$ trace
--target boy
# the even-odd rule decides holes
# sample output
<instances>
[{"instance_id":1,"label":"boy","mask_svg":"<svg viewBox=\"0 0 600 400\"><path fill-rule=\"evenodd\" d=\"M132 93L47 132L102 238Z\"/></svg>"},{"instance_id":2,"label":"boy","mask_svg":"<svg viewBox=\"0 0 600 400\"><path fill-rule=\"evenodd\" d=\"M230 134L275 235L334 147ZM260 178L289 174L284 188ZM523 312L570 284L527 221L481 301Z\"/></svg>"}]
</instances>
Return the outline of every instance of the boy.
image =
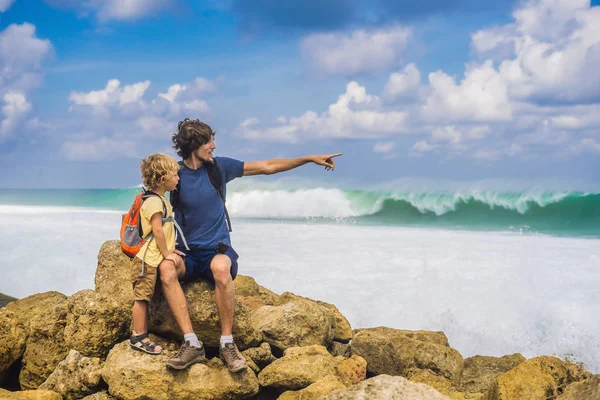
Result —
<instances>
[{"instance_id":1,"label":"boy","mask_svg":"<svg viewBox=\"0 0 600 400\"><path fill-rule=\"evenodd\" d=\"M142 237L146 238L151 232L152 235L132 260L131 268L134 293L133 318L133 326L134 330L130 339L130 347L151 354L159 354L163 349L148 337L147 327L148 305L154 294L158 268L161 263L173 263L176 267L183 264L183 259L179 256L184 254L175 248L176 242L172 206L165 196L165 191L173 191L176 187L179 180L178 172L179 166L173 158L159 153L155 153L142 160L140 168L144 186L154 193L145 198L140 209L140 218L143 233ZM166 209L166 215L163 214Z\"/></svg>"}]
</instances>

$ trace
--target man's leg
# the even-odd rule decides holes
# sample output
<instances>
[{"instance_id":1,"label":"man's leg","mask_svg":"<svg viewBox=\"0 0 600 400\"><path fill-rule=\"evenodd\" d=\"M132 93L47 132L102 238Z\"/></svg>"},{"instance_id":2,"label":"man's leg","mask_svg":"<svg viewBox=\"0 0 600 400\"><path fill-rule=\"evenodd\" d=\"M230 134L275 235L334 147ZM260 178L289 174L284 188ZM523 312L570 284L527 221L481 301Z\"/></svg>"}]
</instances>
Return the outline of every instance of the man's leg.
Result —
<instances>
[{"instance_id":1,"label":"man's leg","mask_svg":"<svg viewBox=\"0 0 600 400\"><path fill-rule=\"evenodd\" d=\"M246 361L237 348L233 341L232 332L234 313L234 303L235 289L231 273L232 262L228 255L218 254L212 260L210 265L215 283L215 297L221 323L221 330L222 332L220 348L220 357L225 363L230 371L235 372L246 371L247 365Z\"/></svg>"},{"instance_id":2,"label":"man's leg","mask_svg":"<svg viewBox=\"0 0 600 400\"><path fill-rule=\"evenodd\" d=\"M216 303L221 323L222 336L228 336L232 335L232 330L234 314L234 303L235 287L230 273L231 265L231 260L227 255L219 254L212 259L210 266L215 283L215 295Z\"/></svg>"},{"instance_id":3,"label":"man's leg","mask_svg":"<svg viewBox=\"0 0 600 400\"><path fill-rule=\"evenodd\" d=\"M193 330L185 296L182 289L179 281L185 274L185 265L181 257L177 257L175 263L168 260L163 260L159 267L163 292L166 300L175 319L178 325L184 334L184 341L180 350L176 356L167 361L167 366L179 370L187 368L191 365L205 360L205 353L201 342L199 342Z\"/></svg>"},{"instance_id":4,"label":"man's leg","mask_svg":"<svg viewBox=\"0 0 600 400\"><path fill-rule=\"evenodd\" d=\"M164 259L159 266L160 276L162 285L162 289L166 300L175 319L179 327L184 334L193 332L186 299L180 284L179 279L185 275L185 266L183 260L179 257L177 264Z\"/></svg>"}]
</instances>

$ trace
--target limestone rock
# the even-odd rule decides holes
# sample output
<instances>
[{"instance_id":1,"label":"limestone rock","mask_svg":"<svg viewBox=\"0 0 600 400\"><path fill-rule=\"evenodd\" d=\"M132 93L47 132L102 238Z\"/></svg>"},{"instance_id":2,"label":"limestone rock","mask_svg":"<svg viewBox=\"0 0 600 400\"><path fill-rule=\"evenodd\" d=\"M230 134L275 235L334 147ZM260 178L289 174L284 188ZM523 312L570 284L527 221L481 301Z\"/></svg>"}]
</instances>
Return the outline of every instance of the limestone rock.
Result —
<instances>
[{"instance_id":1,"label":"limestone rock","mask_svg":"<svg viewBox=\"0 0 600 400\"><path fill-rule=\"evenodd\" d=\"M116 398L112 396L111 396L105 391L100 391L102 392L97 392L91 395L85 397L80 400L115 400Z\"/></svg>"},{"instance_id":2,"label":"limestone rock","mask_svg":"<svg viewBox=\"0 0 600 400\"><path fill-rule=\"evenodd\" d=\"M4 375L11 365L23 355L27 338L27 331L22 321L12 312L3 307L0 311L0 384L2 383Z\"/></svg>"},{"instance_id":3,"label":"limestone rock","mask_svg":"<svg viewBox=\"0 0 600 400\"><path fill-rule=\"evenodd\" d=\"M166 361L176 353L167 349L159 355L150 355L131 349L126 341L115 346L110 352L106 360L102 375L109 388L109 394L123 400L146 399L166 400L171 399L237 399L248 398L258 393L259 388L257 378L251 370L235 374L230 373L220 359L214 358L205 364L195 364L183 371L173 371L166 368Z\"/></svg>"},{"instance_id":4,"label":"limestone rock","mask_svg":"<svg viewBox=\"0 0 600 400\"><path fill-rule=\"evenodd\" d=\"M367 399L372 400L449 400L449 397L443 395L431 387L423 384L411 382L404 378L399 376L379 375L345 389L338 389L323 397L324 400L363 400Z\"/></svg>"},{"instance_id":5,"label":"limestone rock","mask_svg":"<svg viewBox=\"0 0 600 400\"><path fill-rule=\"evenodd\" d=\"M125 306L132 307L133 291L131 281L130 264L130 260L121 250L119 239L104 242L98 254L98 262L95 277L95 290L100 293Z\"/></svg>"},{"instance_id":6,"label":"limestone rock","mask_svg":"<svg viewBox=\"0 0 600 400\"><path fill-rule=\"evenodd\" d=\"M83 357L80 353L75 350L70 350L66 358L60 362L54 371L48 378L39 388L41 390L49 390L59 393L65 400L77 400L96 391L101 382L102 364L99 358L95 358Z\"/></svg>"},{"instance_id":7,"label":"limestone rock","mask_svg":"<svg viewBox=\"0 0 600 400\"><path fill-rule=\"evenodd\" d=\"M262 305L275 305L279 297L277 294L259 285L252 277L242 275L238 275L234 281L236 296L245 297L251 297L260 299Z\"/></svg>"},{"instance_id":8,"label":"limestone rock","mask_svg":"<svg viewBox=\"0 0 600 400\"><path fill-rule=\"evenodd\" d=\"M421 369L429 369L451 380L455 381L460 378L463 366L463 359L459 352L448 345L447 339L443 332L412 331L400 330L384 327L360 329L354 331L354 336L352 342L352 354L362 356L367 362L367 369L370 374L377 375L383 374L407 376L410 369L416 368Z\"/></svg>"},{"instance_id":9,"label":"limestone rock","mask_svg":"<svg viewBox=\"0 0 600 400\"><path fill-rule=\"evenodd\" d=\"M271 352L271 348L269 344L264 342L258 347L254 347L243 351L242 353L246 359L250 359L261 369L268 365L276 359Z\"/></svg>"},{"instance_id":10,"label":"limestone rock","mask_svg":"<svg viewBox=\"0 0 600 400\"><path fill-rule=\"evenodd\" d=\"M350 385L356 384L366 379L367 363L365 359L359 356L354 355L349 358L336 357L336 361L339 361L335 368L338 376L343 383L349 386Z\"/></svg>"},{"instance_id":11,"label":"limestone rock","mask_svg":"<svg viewBox=\"0 0 600 400\"><path fill-rule=\"evenodd\" d=\"M351 340L353 336L353 332L351 326L349 322L342 314L336 306L322 301L317 301L318 304L329 309L333 313L335 320L335 334L333 340L339 342L343 343L347 343Z\"/></svg>"},{"instance_id":12,"label":"limestone rock","mask_svg":"<svg viewBox=\"0 0 600 400\"><path fill-rule=\"evenodd\" d=\"M65 329L65 339L69 348L79 351L83 356L105 358L112 347L129 336L130 332L132 299L127 306L112 298L100 293L90 290L83 290L71 296L68 301L68 308L67 323Z\"/></svg>"},{"instance_id":13,"label":"limestone rock","mask_svg":"<svg viewBox=\"0 0 600 400\"><path fill-rule=\"evenodd\" d=\"M28 314L21 315L21 319L26 315L30 315L29 326L29 333L24 354L22 358L22 366L19 376L19 382L22 390L28 390L37 389L39 385L43 383L54 370L60 361L64 359L68 352L64 334L67 314L66 298L62 295L53 294L42 298L39 303L32 302L30 307L35 308L39 307L44 310L45 314L39 314L39 310L33 310Z\"/></svg>"},{"instance_id":14,"label":"limestone rock","mask_svg":"<svg viewBox=\"0 0 600 400\"><path fill-rule=\"evenodd\" d=\"M526 360L520 353L510 355L506 355L502 357L478 356L471 357L464 360L464 367L461 382L461 387L462 391L474 393L487 391L496 377L505 372L515 367Z\"/></svg>"},{"instance_id":15,"label":"limestone rock","mask_svg":"<svg viewBox=\"0 0 600 400\"><path fill-rule=\"evenodd\" d=\"M341 343L336 341L332 341L328 347L329 352L333 355L336 356L350 357L352 353L351 352L351 344L349 343Z\"/></svg>"},{"instance_id":16,"label":"limestone rock","mask_svg":"<svg viewBox=\"0 0 600 400\"><path fill-rule=\"evenodd\" d=\"M545 400L549 398L556 398L562 388L571 383L586 379L591 375L577 365L567 363L555 357L541 356L524 361L514 368L498 376L492 384L484 399L489 400Z\"/></svg>"},{"instance_id":17,"label":"limestone rock","mask_svg":"<svg viewBox=\"0 0 600 400\"><path fill-rule=\"evenodd\" d=\"M600 375L595 375L590 378L580 382L573 383L567 386L563 394L556 399L559 400L600 400Z\"/></svg>"},{"instance_id":18,"label":"limestone rock","mask_svg":"<svg viewBox=\"0 0 600 400\"><path fill-rule=\"evenodd\" d=\"M313 346L290 348L286 350L283 357L274 361L262 370L258 377L261 386L295 390L301 389L317 381L327 375L336 375L336 362L333 357L323 346L313 345Z\"/></svg>"},{"instance_id":19,"label":"limestone rock","mask_svg":"<svg viewBox=\"0 0 600 400\"><path fill-rule=\"evenodd\" d=\"M335 319L332 313L312 300L297 298L276 306L264 306L253 313L254 327L262 333L264 341L279 349L284 350L292 347L316 345L328 346L332 341L335 334Z\"/></svg>"},{"instance_id":20,"label":"limestone rock","mask_svg":"<svg viewBox=\"0 0 600 400\"><path fill-rule=\"evenodd\" d=\"M437 375L430 370L415 370L413 375L408 379L412 382L422 383L432 387L453 400L471 400L480 399L483 394L481 393L468 393L462 392L448 379L441 376Z\"/></svg>"},{"instance_id":21,"label":"limestone rock","mask_svg":"<svg viewBox=\"0 0 600 400\"><path fill-rule=\"evenodd\" d=\"M337 389L342 389L346 387L339 379L337 376L329 375L298 391L285 391L277 400L317 400Z\"/></svg>"},{"instance_id":22,"label":"limestone rock","mask_svg":"<svg viewBox=\"0 0 600 400\"><path fill-rule=\"evenodd\" d=\"M189 313L194 330L197 335L207 346L218 347L221 332L220 321L214 295L214 285L204 281L187 283L182 287L187 300ZM153 300L150 305L149 318L149 330L163 336L177 340L181 340L183 336L177 324L165 299L161 296L158 300ZM239 348L243 349L260 344L261 334L253 327L251 310L236 299L234 303L234 313L233 335Z\"/></svg>"},{"instance_id":23,"label":"limestone rock","mask_svg":"<svg viewBox=\"0 0 600 400\"><path fill-rule=\"evenodd\" d=\"M43 390L35 390L21 391L11 392L7 390L0 388L0 399L5 400L62 400L60 394L51 391Z\"/></svg>"}]
</instances>

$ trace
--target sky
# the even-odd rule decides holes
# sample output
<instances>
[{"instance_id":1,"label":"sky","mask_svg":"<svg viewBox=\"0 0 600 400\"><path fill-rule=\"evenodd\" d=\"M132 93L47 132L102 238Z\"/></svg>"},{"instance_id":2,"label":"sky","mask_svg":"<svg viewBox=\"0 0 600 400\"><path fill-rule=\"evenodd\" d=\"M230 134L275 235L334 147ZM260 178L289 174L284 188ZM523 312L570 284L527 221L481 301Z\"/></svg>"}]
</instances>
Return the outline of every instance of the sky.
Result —
<instances>
[{"instance_id":1,"label":"sky","mask_svg":"<svg viewBox=\"0 0 600 400\"><path fill-rule=\"evenodd\" d=\"M153 151L175 155L170 139L179 121L187 117L204 121L216 130L216 154L248 161L342 152L334 174L309 165L286 173L286 177L341 182L359 186L408 179L443 181L514 181L600 185L600 5L598 0L486 0L317 0L239 0L219 1L145 0L0 0L0 188L126 188L140 184L139 161Z\"/></svg>"}]
</instances>

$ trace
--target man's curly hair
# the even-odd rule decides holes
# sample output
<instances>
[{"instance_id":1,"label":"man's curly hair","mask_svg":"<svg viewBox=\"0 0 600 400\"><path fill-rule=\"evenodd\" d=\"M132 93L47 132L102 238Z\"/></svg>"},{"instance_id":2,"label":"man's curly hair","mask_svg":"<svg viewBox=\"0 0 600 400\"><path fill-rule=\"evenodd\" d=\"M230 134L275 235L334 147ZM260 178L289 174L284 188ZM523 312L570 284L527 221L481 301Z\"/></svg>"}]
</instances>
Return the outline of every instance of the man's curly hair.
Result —
<instances>
[{"instance_id":1,"label":"man's curly hair","mask_svg":"<svg viewBox=\"0 0 600 400\"><path fill-rule=\"evenodd\" d=\"M155 153L150 155L141 161L140 169L143 181L143 184L147 189L156 190L161 182L161 178L167 176L172 173L177 173L180 167L178 163L172 157L159 153Z\"/></svg>"},{"instance_id":2,"label":"man's curly hair","mask_svg":"<svg viewBox=\"0 0 600 400\"><path fill-rule=\"evenodd\" d=\"M215 133L209 125L197 119L193 120L187 118L178 123L178 131L172 137L173 147L181 158L185 160L189 158L191 154L203 145L209 142L215 135Z\"/></svg>"}]
</instances>

